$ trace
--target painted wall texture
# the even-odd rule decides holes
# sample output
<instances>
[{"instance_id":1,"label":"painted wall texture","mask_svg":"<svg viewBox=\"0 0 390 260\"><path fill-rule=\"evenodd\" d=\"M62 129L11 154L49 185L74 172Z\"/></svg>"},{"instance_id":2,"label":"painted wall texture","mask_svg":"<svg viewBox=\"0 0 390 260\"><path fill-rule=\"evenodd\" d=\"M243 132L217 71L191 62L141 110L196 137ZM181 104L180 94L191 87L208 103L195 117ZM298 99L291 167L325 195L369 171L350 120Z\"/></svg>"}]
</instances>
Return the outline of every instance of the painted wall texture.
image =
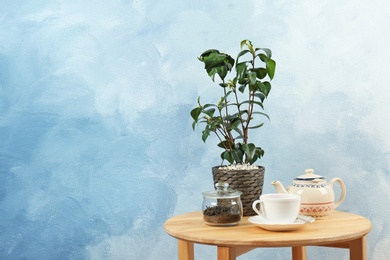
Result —
<instances>
[{"instance_id":1,"label":"painted wall texture","mask_svg":"<svg viewBox=\"0 0 390 260\"><path fill-rule=\"evenodd\" d=\"M176 259L177 242L163 231L163 222L172 215L200 209L202 201L201 191L212 189L211 166L219 164L219 150L211 138L206 145L201 142L200 131L192 132L189 110L196 105L196 97L219 91L207 76L197 58L206 49L217 48L230 53L238 53L240 40L250 39L255 45L272 48L277 70L272 91L266 103L266 111L272 119L252 137L260 142L266 153L261 163L266 169L264 193L274 192L271 182L276 179L287 185L307 168L314 168L315 172L330 179L336 177L342 178L347 186L347 197L339 209L363 215L373 221L373 229L368 238L369 259L386 260L390 244L390 164L390 72L390 39L389 24L390 2L374 0L347 1L262 1L258 0L226 1L193 0L43 1L1 0L0 5L0 259ZM290 259L290 249L256 249L239 259ZM339 249L309 248L308 254L311 259L348 259L348 251ZM197 259L214 259L215 250L207 246L196 246Z\"/></svg>"}]
</instances>

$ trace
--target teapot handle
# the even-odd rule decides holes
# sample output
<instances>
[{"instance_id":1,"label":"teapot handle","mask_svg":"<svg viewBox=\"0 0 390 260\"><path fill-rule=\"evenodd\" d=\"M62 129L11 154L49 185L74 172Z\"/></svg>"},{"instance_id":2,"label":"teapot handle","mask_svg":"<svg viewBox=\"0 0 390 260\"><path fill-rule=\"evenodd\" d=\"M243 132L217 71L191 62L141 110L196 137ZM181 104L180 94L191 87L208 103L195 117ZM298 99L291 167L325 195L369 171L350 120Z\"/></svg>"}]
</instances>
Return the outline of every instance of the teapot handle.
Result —
<instances>
[{"instance_id":1,"label":"teapot handle","mask_svg":"<svg viewBox=\"0 0 390 260\"><path fill-rule=\"evenodd\" d=\"M344 201L346 194L346 188L344 182L339 178L334 178L328 182L332 187L334 183L334 182L338 182L340 184L342 191L341 189L341 194L339 199L334 205L334 209L335 209L342 204L341 203Z\"/></svg>"}]
</instances>

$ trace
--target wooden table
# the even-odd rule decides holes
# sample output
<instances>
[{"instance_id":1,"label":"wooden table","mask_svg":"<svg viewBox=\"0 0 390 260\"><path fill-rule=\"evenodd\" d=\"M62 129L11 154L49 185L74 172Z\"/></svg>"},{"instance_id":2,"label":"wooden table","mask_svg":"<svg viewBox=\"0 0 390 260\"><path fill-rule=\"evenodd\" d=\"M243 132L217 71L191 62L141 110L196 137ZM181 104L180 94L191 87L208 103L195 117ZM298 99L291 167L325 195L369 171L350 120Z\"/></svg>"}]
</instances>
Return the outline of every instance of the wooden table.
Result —
<instances>
[{"instance_id":1,"label":"wooden table","mask_svg":"<svg viewBox=\"0 0 390 260\"><path fill-rule=\"evenodd\" d=\"M351 260L366 260L366 235L371 231L371 222L367 219L358 215L344 212L336 211L325 218L306 225L302 228L294 231L284 232L276 232L268 231L256 226L249 222L247 217L244 217L238 225L230 227L223 227L211 226L204 224L201 211L175 216L166 221L164 225L165 231L172 236L178 239L178 260L194 260L194 243L217 246L218 260L234 260L239 256L259 247L292 247L292 260L306 260L306 246L322 246L344 248L349 248Z\"/></svg>"}]
</instances>

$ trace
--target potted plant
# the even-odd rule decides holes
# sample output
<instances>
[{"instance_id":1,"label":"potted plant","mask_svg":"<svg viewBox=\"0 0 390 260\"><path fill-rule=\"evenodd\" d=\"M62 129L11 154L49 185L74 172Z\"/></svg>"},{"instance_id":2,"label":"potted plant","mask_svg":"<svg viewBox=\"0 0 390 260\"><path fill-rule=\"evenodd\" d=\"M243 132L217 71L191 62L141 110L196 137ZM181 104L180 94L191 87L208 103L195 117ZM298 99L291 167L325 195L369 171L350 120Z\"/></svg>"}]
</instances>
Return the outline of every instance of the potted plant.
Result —
<instances>
[{"instance_id":1,"label":"potted plant","mask_svg":"<svg viewBox=\"0 0 390 260\"><path fill-rule=\"evenodd\" d=\"M264 102L271 90L271 81L274 77L276 64L272 57L272 51L267 48L255 48L250 40L243 40L240 44L241 49L235 60L228 54L212 49L203 52L198 59L204 63L207 74L215 82L217 74L220 80L219 84L222 94L216 103L202 104L198 96L198 106L191 111L191 116L194 120L192 126L194 130L197 125L204 124L205 128L202 132L202 139L205 143L211 133L219 139L218 146L223 149L221 154L222 164L226 160L230 165L212 167L214 182L227 182L231 188L239 190L243 193L241 197L244 209L244 216L254 215L255 213L252 209L252 202L261 196L264 174L264 167L255 165L256 161L264 155L264 150L259 146L249 141L249 133L263 126L263 118L270 118L264 111Z\"/></svg>"}]
</instances>

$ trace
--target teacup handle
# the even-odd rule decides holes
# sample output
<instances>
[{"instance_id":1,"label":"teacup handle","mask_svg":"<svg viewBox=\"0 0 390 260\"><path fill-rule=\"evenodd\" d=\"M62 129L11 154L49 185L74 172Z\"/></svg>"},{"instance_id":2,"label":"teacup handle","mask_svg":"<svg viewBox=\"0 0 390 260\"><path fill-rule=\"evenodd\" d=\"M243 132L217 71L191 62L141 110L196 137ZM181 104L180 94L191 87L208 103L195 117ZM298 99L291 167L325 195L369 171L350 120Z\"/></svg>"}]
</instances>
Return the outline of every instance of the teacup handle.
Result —
<instances>
[{"instance_id":1,"label":"teacup handle","mask_svg":"<svg viewBox=\"0 0 390 260\"><path fill-rule=\"evenodd\" d=\"M334 209L335 209L342 204L341 203L344 201L346 194L346 188L344 182L339 178L334 178L328 182L332 187L334 183L334 182L338 182L340 184L341 188L341 194L339 199L334 205Z\"/></svg>"},{"instance_id":2,"label":"teacup handle","mask_svg":"<svg viewBox=\"0 0 390 260\"><path fill-rule=\"evenodd\" d=\"M252 209L259 215L265 216L264 215L263 210L264 212L264 206L263 201L259 200L255 200L257 201L254 201L252 205ZM257 207L257 204L260 204L260 211Z\"/></svg>"}]
</instances>

